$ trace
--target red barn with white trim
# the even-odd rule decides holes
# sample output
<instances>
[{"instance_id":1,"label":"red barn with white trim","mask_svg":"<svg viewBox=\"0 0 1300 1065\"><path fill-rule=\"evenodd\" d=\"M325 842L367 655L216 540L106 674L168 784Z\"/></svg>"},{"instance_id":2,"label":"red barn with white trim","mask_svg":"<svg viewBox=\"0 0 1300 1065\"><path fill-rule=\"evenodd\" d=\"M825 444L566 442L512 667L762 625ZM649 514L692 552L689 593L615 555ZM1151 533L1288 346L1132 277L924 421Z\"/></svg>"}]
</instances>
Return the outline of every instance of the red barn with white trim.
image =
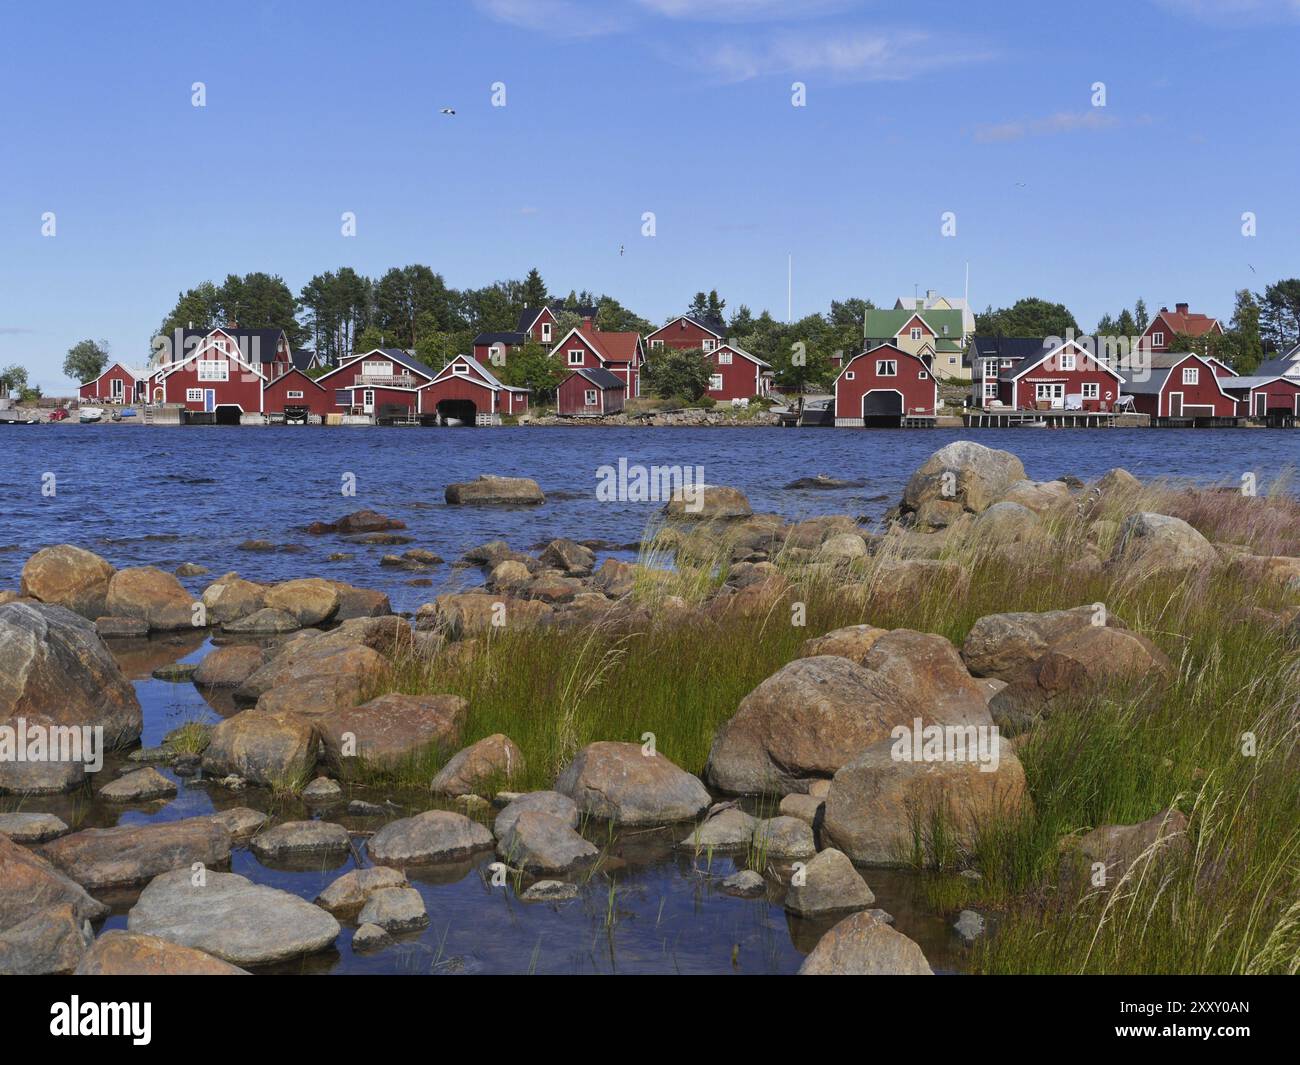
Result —
<instances>
[{"instance_id":1,"label":"red barn with white trim","mask_svg":"<svg viewBox=\"0 0 1300 1065\"><path fill-rule=\"evenodd\" d=\"M842 426L898 425L905 415L935 415L938 404L938 388L927 362L921 357L891 344L883 344L854 356L844 365L834 382L834 425Z\"/></svg>"},{"instance_id":2,"label":"red barn with white trim","mask_svg":"<svg viewBox=\"0 0 1300 1065\"><path fill-rule=\"evenodd\" d=\"M503 384L483 365L469 356L458 355L429 383L418 390L419 412L423 418L435 418L440 424L452 419L468 425L479 424L480 419L496 424L502 415L512 416L528 412L529 394L527 389Z\"/></svg>"},{"instance_id":3,"label":"red barn with white trim","mask_svg":"<svg viewBox=\"0 0 1300 1065\"><path fill-rule=\"evenodd\" d=\"M266 385L263 390L263 412L269 414L292 415L302 413L321 416L334 410L333 394L301 371L295 368L281 375L274 381Z\"/></svg>"},{"instance_id":4,"label":"red barn with white trim","mask_svg":"<svg viewBox=\"0 0 1300 1065\"><path fill-rule=\"evenodd\" d=\"M649 349L665 347L681 350L700 349L708 353L725 343L724 327L721 322L713 321L687 314L678 316L644 338Z\"/></svg>"},{"instance_id":5,"label":"red barn with white trim","mask_svg":"<svg viewBox=\"0 0 1300 1065\"><path fill-rule=\"evenodd\" d=\"M564 416L597 416L621 412L624 408L624 381L608 370L582 367L576 370L561 383L557 390L557 412Z\"/></svg>"},{"instance_id":6,"label":"red barn with white trim","mask_svg":"<svg viewBox=\"0 0 1300 1065\"><path fill-rule=\"evenodd\" d=\"M1224 389L1224 383L1232 381L1231 377L1220 377L1214 361L1192 353L1135 353L1121 367L1125 394L1133 397L1134 409L1155 418L1195 419L1200 418L1232 418L1237 416L1237 399Z\"/></svg>"},{"instance_id":7,"label":"red barn with white trim","mask_svg":"<svg viewBox=\"0 0 1300 1065\"><path fill-rule=\"evenodd\" d=\"M590 320L584 320L582 326L574 328L557 344L550 354L569 369L588 368L603 368L620 377L624 381L626 399L640 396L640 373L645 360L643 341L637 332L616 332L599 330Z\"/></svg>"},{"instance_id":8,"label":"red barn with white trim","mask_svg":"<svg viewBox=\"0 0 1300 1065\"><path fill-rule=\"evenodd\" d=\"M98 377L79 386L78 394L81 400L93 400L124 405L147 400L149 374L147 370L129 367L120 362L113 362L106 367Z\"/></svg>"}]
</instances>

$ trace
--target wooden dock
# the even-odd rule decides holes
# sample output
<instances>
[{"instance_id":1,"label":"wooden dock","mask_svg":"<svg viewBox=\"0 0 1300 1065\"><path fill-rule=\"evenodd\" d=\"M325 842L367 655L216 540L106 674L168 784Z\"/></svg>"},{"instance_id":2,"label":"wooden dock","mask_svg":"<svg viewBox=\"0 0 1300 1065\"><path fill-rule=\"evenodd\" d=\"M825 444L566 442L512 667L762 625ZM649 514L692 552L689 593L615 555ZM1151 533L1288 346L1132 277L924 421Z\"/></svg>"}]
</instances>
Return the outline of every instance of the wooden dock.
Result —
<instances>
[{"instance_id":1,"label":"wooden dock","mask_svg":"<svg viewBox=\"0 0 1300 1065\"><path fill-rule=\"evenodd\" d=\"M972 410L963 413L962 420L966 428L1090 428L1145 427L1150 423L1149 416L1137 414L1121 414L1114 412L1096 412L1051 410L1047 411L1025 410Z\"/></svg>"}]
</instances>

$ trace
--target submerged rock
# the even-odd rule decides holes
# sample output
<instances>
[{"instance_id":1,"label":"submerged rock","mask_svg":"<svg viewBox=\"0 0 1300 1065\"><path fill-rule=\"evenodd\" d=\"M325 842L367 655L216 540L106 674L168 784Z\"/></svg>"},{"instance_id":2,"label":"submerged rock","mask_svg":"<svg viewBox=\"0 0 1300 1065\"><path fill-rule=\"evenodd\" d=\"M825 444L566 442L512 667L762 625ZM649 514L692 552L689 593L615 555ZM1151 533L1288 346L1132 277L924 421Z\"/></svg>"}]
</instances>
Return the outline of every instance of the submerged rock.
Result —
<instances>
[{"instance_id":1,"label":"submerged rock","mask_svg":"<svg viewBox=\"0 0 1300 1065\"><path fill-rule=\"evenodd\" d=\"M406 932L423 928L429 924L429 917L420 893L414 887L383 887L370 894L358 917L358 923L362 925L376 925L390 933Z\"/></svg>"},{"instance_id":2,"label":"submerged rock","mask_svg":"<svg viewBox=\"0 0 1300 1065\"><path fill-rule=\"evenodd\" d=\"M748 847L752 840L758 820L736 806L729 806L712 813L681 841L681 846L698 850L708 850L731 849Z\"/></svg>"},{"instance_id":3,"label":"submerged rock","mask_svg":"<svg viewBox=\"0 0 1300 1065\"><path fill-rule=\"evenodd\" d=\"M158 937L118 929L103 932L93 943L76 968L75 975L130 976L250 975L244 970L202 951L172 943Z\"/></svg>"},{"instance_id":4,"label":"submerged rock","mask_svg":"<svg viewBox=\"0 0 1300 1065\"><path fill-rule=\"evenodd\" d=\"M371 859L378 864L402 866L441 862L464 858L482 849L490 849L494 844L492 834L481 824L463 815L448 811L432 810L386 824L371 838L368 849Z\"/></svg>"},{"instance_id":5,"label":"submerged rock","mask_svg":"<svg viewBox=\"0 0 1300 1065\"><path fill-rule=\"evenodd\" d=\"M70 829L61 819L51 813L21 812L0 812L0 833L17 843L40 843L67 833Z\"/></svg>"},{"instance_id":6,"label":"submerged rock","mask_svg":"<svg viewBox=\"0 0 1300 1065\"><path fill-rule=\"evenodd\" d=\"M748 898L757 897L766 893L766 884L762 875L753 870L745 869L726 877L722 882L721 886L724 893Z\"/></svg>"},{"instance_id":7,"label":"submerged rock","mask_svg":"<svg viewBox=\"0 0 1300 1065\"><path fill-rule=\"evenodd\" d=\"M128 915L128 930L154 936L203 951L237 966L266 965L314 953L332 945L340 930L338 922L324 910L285 891L256 884L237 874L207 871L202 885L193 884L191 870L184 868L155 877L144 890Z\"/></svg>"},{"instance_id":8,"label":"submerged rock","mask_svg":"<svg viewBox=\"0 0 1300 1065\"><path fill-rule=\"evenodd\" d=\"M968 945L985 933L986 925L985 918L974 910L962 910L952 927L955 933Z\"/></svg>"},{"instance_id":9,"label":"submerged rock","mask_svg":"<svg viewBox=\"0 0 1300 1065\"><path fill-rule=\"evenodd\" d=\"M792 880L785 899L785 909L804 917L819 917L838 912L868 909L876 903L874 894L847 856L835 849L829 848L817 854Z\"/></svg>"},{"instance_id":10,"label":"submerged rock","mask_svg":"<svg viewBox=\"0 0 1300 1065\"><path fill-rule=\"evenodd\" d=\"M100 799L110 802L120 803L143 802L174 797L178 791L178 786L151 766L127 774L102 787L97 794Z\"/></svg>"},{"instance_id":11,"label":"submerged rock","mask_svg":"<svg viewBox=\"0 0 1300 1065\"><path fill-rule=\"evenodd\" d=\"M346 829L338 824L313 820L281 823L256 835L251 842L251 849L261 860L278 861L306 856L326 858L342 858L350 852L350 838Z\"/></svg>"},{"instance_id":12,"label":"submerged rock","mask_svg":"<svg viewBox=\"0 0 1300 1065\"><path fill-rule=\"evenodd\" d=\"M498 856L513 868L521 869L532 875L564 873L592 863L599 857L599 850L573 829L568 820L541 809L534 808L520 810L510 820L505 830L501 833L496 846Z\"/></svg>"},{"instance_id":13,"label":"submerged rock","mask_svg":"<svg viewBox=\"0 0 1300 1065\"><path fill-rule=\"evenodd\" d=\"M400 870L384 866L373 866L349 871L330 883L315 900L317 904L335 915L357 913L375 892L390 888L400 888L409 886L406 877Z\"/></svg>"},{"instance_id":14,"label":"submerged rock","mask_svg":"<svg viewBox=\"0 0 1300 1065\"><path fill-rule=\"evenodd\" d=\"M212 867L229 860L232 842L231 834L224 826L205 816L176 821L120 825L112 828L86 829L62 837L44 845L44 853L55 867L89 890L134 885L171 870L182 869L187 877L193 862Z\"/></svg>"},{"instance_id":15,"label":"submerged rock","mask_svg":"<svg viewBox=\"0 0 1300 1065\"><path fill-rule=\"evenodd\" d=\"M536 481L528 478L506 477L482 474L474 481L449 484L445 490L445 502L454 505L537 505L545 502L545 496Z\"/></svg>"},{"instance_id":16,"label":"submerged rock","mask_svg":"<svg viewBox=\"0 0 1300 1065\"><path fill-rule=\"evenodd\" d=\"M563 901L576 898L578 894L578 889L576 885L558 880L539 880L521 893L519 897L523 901L533 902L544 901Z\"/></svg>"},{"instance_id":17,"label":"submerged rock","mask_svg":"<svg viewBox=\"0 0 1300 1065\"><path fill-rule=\"evenodd\" d=\"M359 926L354 933L351 943L353 949L358 952L367 952L381 949L392 944L393 940L387 931L375 924L366 923Z\"/></svg>"}]
</instances>

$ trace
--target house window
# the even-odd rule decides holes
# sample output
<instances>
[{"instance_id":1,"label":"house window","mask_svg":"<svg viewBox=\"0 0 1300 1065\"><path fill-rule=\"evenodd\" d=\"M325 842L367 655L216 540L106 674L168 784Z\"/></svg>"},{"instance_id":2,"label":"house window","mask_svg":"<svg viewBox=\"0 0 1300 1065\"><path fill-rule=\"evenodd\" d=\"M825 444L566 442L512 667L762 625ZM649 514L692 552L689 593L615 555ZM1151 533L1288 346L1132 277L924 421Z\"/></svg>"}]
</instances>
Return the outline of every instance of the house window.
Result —
<instances>
[{"instance_id":1,"label":"house window","mask_svg":"<svg viewBox=\"0 0 1300 1065\"><path fill-rule=\"evenodd\" d=\"M918 373L918 380L927 380L929 376L926 371L922 371Z\"/></svg>"},{"instance_id":2,"label":"house window","mask_svg":"<svg viewBox=\"0 0 1300 1065\"><path fill-rule=\"evenodd\" d=\"M362 375L385 376L393 376L393 363L389 361L375 361L363 363L361 367Z\"/></svg>"},{"instance_id":3,"label":"house window","mask_svg":"<svg viewBox=\"0 0 1300 1065\"><path fill-rule=\"evenodd\" d=\"M855 372L850 370L844 373L844 377L846 381L851 381L855 380Z\"/></svg>"},{"instance_id":4,"label":"house window","mask_svg":"<svg viewBox=\"0 0 1300 1065\"><path fill-rule=\"evenodd\" d=\"M889 376L897 376L897 364L896 360L879 360L876 364L876 369L877 375L882 377Z\"/></svg>"},{"instance_id":5,"label":"house window","mask_svg":"<svg viewBox=\"0 0 1300 1065\"><path fill-rule=\"evenodd\" d=\"M1165 340L1163 332L1152 332L1152 345L1155 347L1160 347L1164 346Z\"/></svg>"},{"instance_id":6,"label":"house window","mask_svg":"<svg viewBox=\"0 0 1300 1065\"><path fill-rule=\"evenodd\" d=\"M996 377L997 373L997 360L991 359L987 359L983 361L983 375L986 377Z\"/></svg>"},{"instance_id":7,"label":"house window","mask_svg":"<svg viewBox=\"0 0 1300 1065\"><path fill-rule=\"evenodd\" d=\"M567 354L569 365L582 365L584 360L584 351L581 349L570 349Z\"/></svg>"},{"instance_id":8,"label":"house window","mask_svg":"<svg viewBox=\"0 0 1300 1065\"><path fill-rule=\"evenodd\" d=\"M288 399L303 399L303 392L300 390L291 390L286 393Z\"/></svg>"},{"instance_id":9,"label":"house window","mask_svg":"<svg viewBox=\"0 0 1300 1065\"><path fill-rule=\"evenodd\" d=\"M593 406L597 405L597 389L587 389L584 393L584 404L587 406Z\"/></svg>"},{"instance_id":10,"label":"house window","mask_svg":"<svg viewBox=\"0 0 1300 1065\"><path fill-rule=\"evenodd\" d=\"M187 402L201 402L203 399L203 389L191 388L186 390L186 398Z\"/></svg>"},{"instance_id":11,"label":"house window","mask_svg":"<svg viewBox=\"0 0 1300 1065\"><path fill-rule=\"evenodd\" d=\"M541 337L543 342L549 342L552 337L552 323L546 322L541 325Z\"/></svg>"},{"instance_id":12,"label":"house window","mask_svg":"<svg viewBox=\"0 0 1300 1065\"><path fill-rule=\"evenodd\" d=\"M1199 369L1195 367L1190 367L1182 369L1182 385L1197 385L1199 381Z\"/></svg>"},{"instance_id":13,"label":"house window","mask_svg":"<svg viewBox=\"0 0 1300 1065\"><path fill-rule=\"evenodd\" d=\"M716 345L716 341L712 339L705 339L703 342L703 351L708 352L713 351Z\"/></svg>"},{"instance_id":14,"label":"house window","mask_svg":"<svg viewBox=\"0 0 1300 1065\"><path fill-rule=\"evenodd\" d=\"M1090 399L1094 400L1100 398L1100 387L1098 382L1084 382L1082 385L1082 398L1086 400Z\"/></svg>"},{"instance_id":15,"label":"house window","mask_svg":"<svg viewBox=\"0 0 1300 1065\"><path fill-rule=\"evenodd\" d=\"M229 377L229 363L223 359L216 360L198 360L198 381L227 381Z\"/></svg>"},{"instance_id":16,"label":"house window","mask_svg":"<svg viewBox=\"0 0 1300 1065\"><path fill-rule=\"evenodd\" d=\"M453 374L468 375L469 371L469 367L463 363L456 363L453 367Z\"/></svg>"},{"instance_id":17,"label":"house window","mask_svg":"<svg viewBox=\"0 0 1300 1065\"><path fill-rule=\"evenodd\" d=\"M718 361L719 365L732 365L732 352L719 352L718 357Z\"/></svg>"},{"instance_id":18,"label":"house window","mask_svg":"<svg viewBox=\"0 0 1300 1065\"><path fill-rule=\"evenodd\" d=\"M914 341L919 341L922 337L923 333L921 327L913 327L910 331L910 338Z\"/></svg>"},{"instance_id":19,"label":"house window","mask_svg":"<svg viewBox=\"0 0 1300 1065\"><path fill-rule=\"evenodd\" d=\"M663 343L663 339L652 339L651 342L651 349L657 349L662 347Z\"/></svg>"},{"instance_id":20,"label":"house window","mask_svg":"<svg viewBox=\"0 0 1300 1065\"><path fill-rule=\"evenodd\" d=\"M721 391L723 388L723 378L721 374L714 374L710 376L709 383L709 391Z\"/></svg>"},{"instance_id":21,"label":"house window","mask_svg":"<svg viewBox=\"0 0 1300 1065\"><path fill-rule=\"evenodd\" d=\"M984 397L986 400L998 398L998 386L996 382L992 381L985 381L983 389Z\"/></svg>"},{"instance_id":22,"label":"house window","mask_svg":"<svg viewBox=\"0 0 1300 1065\"><path fill-rule=\"evenodd\" d=\"M1008 369L1012 367L1013 360L1007 359L1002 359L1000 365L1002 369Z\"/></svg>"},{"instance_id":23,"label":"house window","mask_svg":"<svg viewBox=\"0 0 1300 1065\"><path fill-rule=\"evenodd\" d=\"M1073 353L1066 353L1062 352L1060 356L1060 369L1063 371L1072 371L1076 369L1076 355Z\"/></svg>"}]
</instances>

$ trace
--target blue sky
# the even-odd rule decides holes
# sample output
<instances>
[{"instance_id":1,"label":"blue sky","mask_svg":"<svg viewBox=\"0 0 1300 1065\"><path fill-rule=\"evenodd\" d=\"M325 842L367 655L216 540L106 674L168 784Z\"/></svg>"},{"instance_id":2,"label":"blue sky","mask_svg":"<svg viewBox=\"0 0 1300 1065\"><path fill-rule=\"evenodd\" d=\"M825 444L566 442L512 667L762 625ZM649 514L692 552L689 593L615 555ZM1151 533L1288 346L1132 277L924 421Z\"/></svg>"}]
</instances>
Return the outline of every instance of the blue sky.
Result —
<instances>
[{"instance_id":1,"label":"blue sky","mask_svg":"<svg viewBox=\"0 0 1300 1065\"><path fill-rule=\"evenodd\" d=\"M540 270L553 291L603 290L654 321L683 310L694 291L716 287L729 303L786 314L786 254L793 255L795 317L853 295L885 303L920 286L960 295L967 261L976 308L1033 295L1066 302L1085 328L1136 299L1229 316L1234 290L1300 274L1294 55L1300 42L1300 0L1133 0L1069 5L811 0L472 0L434 3L7 3L1 13L0 364L23 363L46 389L62 388L63 353L81 337L107 338L114 356L143 362L150 334L184 287L252 269L281 274L296 292L313 273L346 265L371 274L411 262L429 263L457 288ZM1241 236L1242 212L1257 214L1258 236ZM357 236L340 235L342 212L356 212ZM956 212L957 236L939 234L944 211ZM206 83L207 107L191 106L193 82ZM791 106L792 82L806 84L807 106ZM1095 81L1105 82L1107 107L1090 106ZM491 84L506 84L506 107L491 106ZM640 235L644 211L656 213L656 236ZM55 212L56 236L41 236L42 213Z\"/></svg>"}]
</instances>

